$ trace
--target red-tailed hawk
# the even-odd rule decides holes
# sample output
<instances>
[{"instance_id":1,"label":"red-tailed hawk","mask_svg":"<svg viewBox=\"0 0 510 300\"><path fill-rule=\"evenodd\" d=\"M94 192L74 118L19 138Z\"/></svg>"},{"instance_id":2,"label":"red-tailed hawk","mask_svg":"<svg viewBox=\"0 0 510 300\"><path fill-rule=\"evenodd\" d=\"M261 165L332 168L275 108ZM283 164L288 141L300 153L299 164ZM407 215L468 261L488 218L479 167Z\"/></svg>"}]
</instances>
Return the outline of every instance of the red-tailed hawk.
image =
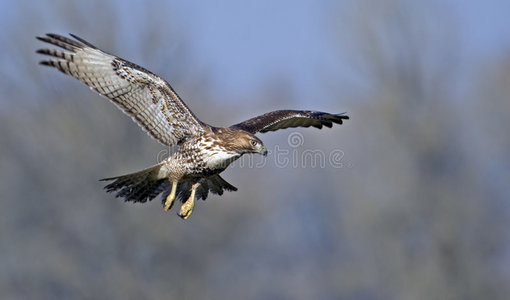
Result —
<instances>
[{"instance_id":1,"label":"red-tailed hawk","mask_svg":"<svg viewBox=\"0 0 510 300\"><path fill-rule=\"evenodd\" d=\"M122 176L101 179L105 181L114 181L104 187L109 192L116 192L116 196L132 202L145 202L153 199L163 192L162 202L165 210L170 210L176 198L183 203L178 214L186 220L192 212L196 198L206 199L209 192L222 195L224 190L236 192L237 188L225 181L219 174L223 171L234 161L247 153L257 153L267 155L266 147L254 133L272 131L293 127L332 127L333 123L340 124L349 117L343 113L339 114L311 111L285 110L274 111L225 128L211 126L199 120L189 109L165 80L145 69L137 65L103 51L84 40L71 34L74 40L55 34L36 38L64 49L39 49L37 53L52 56L49 60L40 61L42 65L54 67L66 74L73 76L100 94L106 97L136 122L150 135L163 144L169 146L178 145L177 150L161 163L138 172Z\"/></svg>"}]
</instances>

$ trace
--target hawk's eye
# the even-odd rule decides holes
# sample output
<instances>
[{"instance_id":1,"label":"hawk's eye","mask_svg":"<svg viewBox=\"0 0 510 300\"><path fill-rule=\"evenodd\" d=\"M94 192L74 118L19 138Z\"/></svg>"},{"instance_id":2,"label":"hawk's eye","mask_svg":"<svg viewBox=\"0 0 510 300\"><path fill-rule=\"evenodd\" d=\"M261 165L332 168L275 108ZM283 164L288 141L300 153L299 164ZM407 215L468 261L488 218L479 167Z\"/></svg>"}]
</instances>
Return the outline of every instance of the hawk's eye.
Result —
<instances>
[{"instance_id":1,"label":"hawk's eye","mask_svg":"<svg viewBox=\"0 0 510 300\"><path fill-rule=\"evenodd\" d=\"M253 139L249 141L251 142L250 143L252 147L254 147L259 143L255 140Z\"/></svg>"}]
</instances>

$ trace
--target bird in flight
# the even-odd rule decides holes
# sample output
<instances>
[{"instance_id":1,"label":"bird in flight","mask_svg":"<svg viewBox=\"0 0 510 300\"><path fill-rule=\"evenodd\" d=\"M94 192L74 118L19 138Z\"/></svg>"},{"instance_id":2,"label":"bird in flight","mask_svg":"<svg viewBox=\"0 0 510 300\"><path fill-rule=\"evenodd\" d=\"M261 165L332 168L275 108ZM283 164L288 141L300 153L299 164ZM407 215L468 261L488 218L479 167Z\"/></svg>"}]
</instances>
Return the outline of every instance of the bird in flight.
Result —
<instances>
[{"instance_id":1,"label":"bird in flight","mask_svg":"<svg viewBox=\"0 0 510 300\"><path fill-rule=\"evenodd\" d=\"M166 146L177 146L177 150L162 162L143 170L131 174L103 179L112 182L104 187L109 192L116 192L116 196L131 202L147 202L162 194L162 202L165 210L170 210L176 199L182 203L178 215L184 219L188 218L192 213L196 199L206 199L209 193L222 195L224 191L234 191L238 189L227 182L219 175L233 162L248 153L256 153L266 156L268 151L261 140L255 134L293 127L332 127L333 123L340 124L350 118L344 113L336 114L314 111L286 110L273 111L225 128L211 126L199 120L165 80L142 67L99 49L83 39L71 34L73 39L55 34L47 34L36 39L64 49L39 49L37 53L52 57L39 63L54 68L74 77L110 100L155 139Z\"/></svg>"}]
</instances>

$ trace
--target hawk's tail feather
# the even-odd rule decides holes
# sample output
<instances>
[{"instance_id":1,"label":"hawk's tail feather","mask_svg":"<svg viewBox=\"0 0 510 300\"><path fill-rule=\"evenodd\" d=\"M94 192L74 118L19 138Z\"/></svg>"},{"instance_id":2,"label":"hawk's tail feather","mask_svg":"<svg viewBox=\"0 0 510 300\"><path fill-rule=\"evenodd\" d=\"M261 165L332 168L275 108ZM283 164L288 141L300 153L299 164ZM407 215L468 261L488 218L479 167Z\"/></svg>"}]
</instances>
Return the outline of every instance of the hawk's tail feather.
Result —
<instances>
[{"instance_id":1,"label":"hawk's tail feather","mask_svg":"<svg viewBox=\"0 0 510 300\"><path fill-rule=\"evenodd\" d=\"M128 202L146 202L152 200L163 192L162 200L163 204L171 191L171 182L166 178L161 178L158 176L161 163L141 171L126 175L102 179L100 181L114 181L105 186L106 192L115 192L115 196L123 199ZM197 179L200 184L196 191L196 198L205 200L210 192L214 194L222 195L224 191L237 191L237 188L227 182L220 175L215 175L204 178ZM176 193L176 199L184 203L189 197L191 193L191 187L194 182L188 181L178 182Z\"/></svg>"},{"instance_id":2,"label":"hawk's tail feather","mask_svg":"<svg viewBox=\"0 0 510 300\"><path fill-rule=\"evenodd\" d=\"M165 178L162 179L158 177L159 170L162 165L158 164L141 171L121 176L102 179L100 181L113 181L113 182L105 186L106 192L116 192L115 196L122 198L126 201L131 202L144 202L152 200L165 190L170 187L169 181Z\"/></svg>"}]
</instances>

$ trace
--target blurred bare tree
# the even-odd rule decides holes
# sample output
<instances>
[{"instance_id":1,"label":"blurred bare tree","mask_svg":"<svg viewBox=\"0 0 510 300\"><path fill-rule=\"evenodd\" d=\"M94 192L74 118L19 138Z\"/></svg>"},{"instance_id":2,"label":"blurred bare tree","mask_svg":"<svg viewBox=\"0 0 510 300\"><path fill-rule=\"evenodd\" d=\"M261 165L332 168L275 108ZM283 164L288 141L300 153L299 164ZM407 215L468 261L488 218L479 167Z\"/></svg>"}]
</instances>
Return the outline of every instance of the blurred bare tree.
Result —
<instances>
[{"instance_id":1,"label":"blurred bare tree","mask_svg":"<svg viewBox=\"0 0 510 300\"><path fill-rule=\"evenodd\" d=\"M480 103L478 98L459 99L458 87L463 53L456 20L451 11L445 12L441 6L401 0L386 1L355 1L347 11L356 13L344 17L342 23L348 30L353 68L361 73L366 82L358 100L361 104L354 113L361 121L356 126L360 150L352 149L359 167L354 171L363 174L365 189L354 195L356 201L347 214L348 222L362 230L358 247L364 249L359 259L372 258L361 276L367 276L364 284L374 284L374 289L382 292L377 298L400 299L456 299L505 298L508 292L507 275L498 271L497 261L502 261L507 250L508 236L503 236L508 211L498 213L493 209L501 205L503 195L487 198L487 188L475 166L480 157L474 157L470 146L473 142L480 146L486 144L473 137L481 115L472 111L473 103ZM464 82L462 96L475 93L470 83ZM494 91L505 91L504 82L492 82ZM500 110L500 120L509 119L510 110ZM504 155L490 158L497 161L508 161ZM497 98L509 100L508 93ZM490 167L478 165L482 170Z\"/></svg>"}]
</instances>

